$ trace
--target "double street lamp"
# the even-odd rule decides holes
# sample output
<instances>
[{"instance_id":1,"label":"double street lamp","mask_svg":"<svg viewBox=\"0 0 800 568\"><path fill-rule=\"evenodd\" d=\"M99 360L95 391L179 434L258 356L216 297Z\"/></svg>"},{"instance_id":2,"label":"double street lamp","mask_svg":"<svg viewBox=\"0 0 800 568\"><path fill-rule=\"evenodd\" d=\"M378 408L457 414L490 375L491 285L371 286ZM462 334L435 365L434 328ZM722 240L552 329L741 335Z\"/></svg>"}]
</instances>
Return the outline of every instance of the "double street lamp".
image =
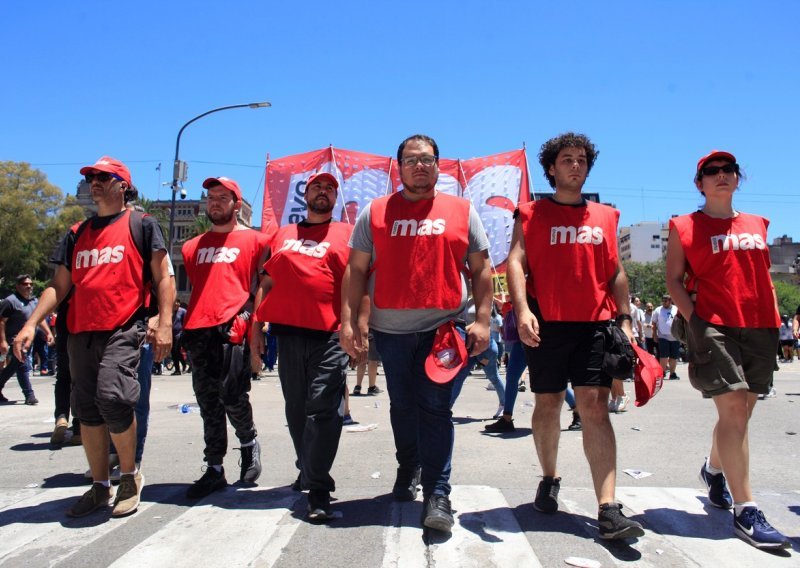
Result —
<instances>
[{"instance_id":1,"label":"double street lamp","mask_svg":"<svg viewBox=\"0 0 800 568\"><path fill-rule=\"evenodd\" d=\"M171 203L169 225L169 251L171 256L175 237L174 232L175 210L176 194L178 190L180 182L186 181L187 177L187 164L179 159L179 151L181 136L187 127L194 122L210 114L230 109L245 108L256 109L270 107L272 103L266 102L257 102L255 103L239 104L215 108L199 115L186 122L180 129L177 136L173 171ZM185 192L181 191L181 199L185 198Z\"/></svg>"}]
</instances>

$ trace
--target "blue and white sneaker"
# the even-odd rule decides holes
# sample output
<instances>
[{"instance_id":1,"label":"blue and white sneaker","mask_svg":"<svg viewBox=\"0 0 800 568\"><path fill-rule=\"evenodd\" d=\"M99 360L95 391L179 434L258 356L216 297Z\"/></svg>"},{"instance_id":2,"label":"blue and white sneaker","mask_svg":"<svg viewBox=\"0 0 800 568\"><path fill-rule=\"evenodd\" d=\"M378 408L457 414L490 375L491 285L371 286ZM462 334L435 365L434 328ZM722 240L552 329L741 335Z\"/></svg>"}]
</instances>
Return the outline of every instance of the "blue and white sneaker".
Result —
<instances>
[{"instance_id":1,"label":"blue and white sneaker","mask_svg":"<svg viewBox=\"0 0 800 568\"><path fill-rule=\"evenodd\" d=\"M723 472L715 475L710 473L706 470L706 462L700 469L699 478L706 488L708 495L708 499L713 506L723 509L731 509L733 505L733 501L731 495L728 490L726 481Z\"/></svg>"},{"instance_id":2,"label":"blue and white sneaker","mask_svg":"<svg viewBox=\"0 0 800 568\"><path fill-rule=\"evenodd\" d=\"M736 536L755 547L761 549L775 549L790 548L791 544L788 538L783 535L770 525L766 519L762 511L756 507L749 506L744 508L739 516L734 516L734 527Z\"/></svg>"}]
</instances>

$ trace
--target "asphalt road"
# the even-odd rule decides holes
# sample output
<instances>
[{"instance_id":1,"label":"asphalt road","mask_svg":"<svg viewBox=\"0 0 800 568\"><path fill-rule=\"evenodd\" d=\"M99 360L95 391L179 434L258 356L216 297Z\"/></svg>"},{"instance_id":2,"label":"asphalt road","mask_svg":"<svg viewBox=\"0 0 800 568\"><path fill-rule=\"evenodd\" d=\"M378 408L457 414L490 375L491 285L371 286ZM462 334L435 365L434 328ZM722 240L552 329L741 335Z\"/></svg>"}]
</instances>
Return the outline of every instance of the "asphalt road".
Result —
<instances>
[{"instance_id":1,"label":"asphalt road","mask_svg":"<svg viewBox=\"0 0 800 568\"><path fill-rule=\"evenodd\" d=\"M519 394L515 415L516 433L499 436L482 432L498 404L481 371L470 376L454 409L456 444L453 460L453 506L459 517L451 539L419 529L420 502L398 505L389 496L394 477L395 464L387 395L351 397L351 412L361 425L377 425L373 430L343 433L333 475L337 483L334 506L342 515L328 526L311 525L304 520L305 498L287 487L296 478L293 451L283 415L281 390L274 372L253 383L252 397L265 469L256 487L234 485L196 504L185 499L186 487L202 474L202 427L199 413L180 414L175 405L194 402L189 376L153 376L151 423L143 463L146 483L139 512L125 519L108 520L107 511L74 521L62 514L88 486L82 475L87 466L81 447L50 448L49 439L53 426L52 377L33 377L39 406L26 407L15 381L8 384L3 393L17 403L0 407L0 566L201 566L205 565L302 567L313 565L352 567L393 566L564 566L566 557L592 559L604 566L800 566L800 362L785 366L776 376L777 397L758 403L750 428L751 476L756 498L773 524L793 539L794 550L780 555L756 550L733 537L730 514L708 506L697 478L715 419L713 403L702 399L685 379L686 367L678 368L683 380L666 382L662 391L646 406L611 416L618 440L618 497L628 514L645 524L646 537L627 543L606 543L596 538L596 505L579 432L562 431L559 459L562 510L553 517L534 512L531 505L541 473L530 436L531 392ZM238 444L229 427L229 451L225 465L229 482L238 480ZM623 472L626 468L653 474L638 480ZM565 430L572 416L564 409L562 425Z\"/></svg>"}]
</instances>

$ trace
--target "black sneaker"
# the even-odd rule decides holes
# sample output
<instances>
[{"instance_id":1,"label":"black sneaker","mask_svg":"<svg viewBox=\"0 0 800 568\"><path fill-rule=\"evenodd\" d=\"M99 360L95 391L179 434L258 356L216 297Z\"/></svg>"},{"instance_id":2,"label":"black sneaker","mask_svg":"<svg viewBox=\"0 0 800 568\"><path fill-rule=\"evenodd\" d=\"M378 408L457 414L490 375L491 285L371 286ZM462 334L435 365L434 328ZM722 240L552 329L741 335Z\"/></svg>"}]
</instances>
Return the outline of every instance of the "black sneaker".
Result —
<instances>
[{"instance_id":1,"label":"black sneaker","mask_svg":"<svg viewBox=\"0 0 800 568\"><path fill-rule=\"evenodd\" d=\"M756 507L744 507L740 515L734 517L734 527L736 536L755 547L762 549L773 549L790 548L791 544L788 538L783 535L773 527L769 523L765 518L763 512Z\"/></svg>"},{"instance_id":2,"label":"black sneaker","mask_svg":"<svg viewBox=\"0 0 800 568\"><path fill-rule=\"evenodd\" d=\"M240 481L248 483L254 483L259 477L262 471L260 445L257 439L253 439L253 445L237 448L241 451L240 464L241 468L240 475Z\"/></svg>"},{"instance_id":3,"label":"black sneaker","mask_svg":"<svg viewBox=\"0 0 800 568\"><path fill-rule=\"evenodd\" d=\"M9 402L9 399L5 397L2 393L2 391L0 391L0 403L5 403Z\"/></svg>"},{"instance_id":4,"label":"black sneaker","mask_svg":"<svg viewBox=\"0 0 800 568\"><path fill-rule=\"evenodd\" d=\"M710 473L706 470L706 464L704 463L700 470L699 477L703 483L707 491L710 504L721 509L731 509L733 505L732 498L728 490L726 481L723 472L715 475Z\"/></svg>"},{"instance_id":5,"label":"black sneaker","mask_svg":"<svg viewBox=\"0 0 800 568\"><path fill-rule=\"evenodd\" d=\"M518 388L518 392L526 392L526 386L523 380L521 383L520 381Z\"/></svg>"},{"instance_id":6,"label":"black sneaker","mask_svg":"<svg viewBox=\"0 0 800 568\"><path fill-rule=\"evenodd\" d=\"M423 512L423 526L446 533L451 533L454 522L449 497L445 495L434 494L425 499L425 504Z\"/></svg>"},{"instance_id":7,"label":"black sneaker","mask_svg":"<svg viewBox=\"0 0 800 568\"><path fill-rule=\"evenodd\" d=\"M357 386L354 386L351 396L361 396L362 394L360 385L355 385Z\"/></svg>"},{"instance_id":8,"label":"black sneaker","mask_svg":"<svg viewBox=\"0 0 800 568\"><path fill-rule=\"evenodd\" d=\"M315 522L324 522L333 518L333 514L331 510L330 501L330 492L323 490L310 490L308 496L308 503L307 508L309 520Z\"/></svg>"},{"instance_id":9,"label":"black sneaker","mask_svg":"<svg viewBox=\"0 0 800 568\"><path fill-rule=\"evenodd\" d=\"M396 501L414 501L416 498L421 477L421 467L418 466L412 470L402 468L398 468L395 482L393 487L392 494Z\"/></svg>"},{"instance_id":10,"label":"black sneaker","mask_svg":"<svg viewBox=\"0 0 800 568\"><path fill-rule=\"evenodd\" d=\"M671 372L669 378L669 380L680 380L680 377L675 372Z\"/></svg>"},{"instance_id":11,"label":"black sneaker","mask_svg":"<svg viewBox=\"0 0 800 568\"><path fill-rule=\"evenodd\" d=\"M372 387L368 387L367 394L370 395L376 395L380 394L384 391L377 386L370 386Z\"/></svg>"},{"instance_id":12,"label":"black sneaker","mask_svg":"<svg viewBox=\"0 0 800 568\"><path fill-rule=\"evenodd\" d=\"M635 538L644 536L644 531L642 527L638 522L631 520L624 516L621 512L622 505L617 503L608 503L600 505L598 517L599 533L600 538L607 539L620 539Z\"/></svg>"},{"instance_id":13,"label":"black sneaker","mask_svg":"<svg viewBox=\"0 0 800 568\"><path fill-rule=\"evenodd\" d=\"M38 405L39 402L37 398L32 394L26 398L25 403L27 405Z\"/></svg>"},{"instance_id":14,"label":"black sneaker","mask_svg":"<svg viewBox=\"0 0 800 568\"><path fill-rule=\"evenodd\" d=\"M507 420L502 417L495 422L491 424L486 425L484 429L487 432L495 433L512 432L516 430L512 418L511 420Z\"/></svg>"},{"instance_id":15,"label":"black sneaker","mask_svg":"<svg viewBox=\"0 0 800 568\"><path fill-rule=\"evenodd\" d=\"M548 476L544 476L537 489L537 493L533 505L534 509L542 513L553 514L557 512L558 508L558 503L557 499L559 494L561 477L555 478Z\"/></svg>"},{"instance_id":16,"label":"black sneaker","mask_svg":"<svg viewBox=\"0 0 800 568\"><path fill-rule=\"evenodd\" d=\"M573 416L572 423L566 428L570 431L578 431L582 430L582 425L579 413L577 411L573 411Z\"/></svg>"},{"instance_id":17,"label":"black sneaker","mask_svg":"<svg viewBox=\"0 0 800 568\"><path fill-rule=\"evenodd\" d=\"M224 473L224 468L218 472L213 466L208 466L204 474L200 479L195 481L193 485L187 490L187 498L194 499L199 499L207 496L216 491L223 489L228 485Z\"/></svg>"}]
</instances>

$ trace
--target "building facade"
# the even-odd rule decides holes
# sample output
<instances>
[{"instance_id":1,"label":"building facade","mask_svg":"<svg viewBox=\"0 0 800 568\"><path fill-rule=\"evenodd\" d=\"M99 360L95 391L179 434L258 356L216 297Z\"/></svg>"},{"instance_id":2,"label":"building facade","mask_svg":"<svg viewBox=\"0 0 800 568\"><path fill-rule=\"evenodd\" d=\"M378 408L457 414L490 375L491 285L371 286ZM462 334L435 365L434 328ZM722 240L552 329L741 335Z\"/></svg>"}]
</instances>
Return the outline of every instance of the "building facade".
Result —
<instances>
[{"instance_id":1,"label":"building facade","mask_svg":"<svg viewBox=\"0 0 800 568\"><path fill-rule=\"evenodd\" d=\"M620 257L622 261L647 262L656 262L663 259L666 249L666 244L665 225L657 222L643 222L620 228L618 240Z\"/></svg>"}]
</instances>

